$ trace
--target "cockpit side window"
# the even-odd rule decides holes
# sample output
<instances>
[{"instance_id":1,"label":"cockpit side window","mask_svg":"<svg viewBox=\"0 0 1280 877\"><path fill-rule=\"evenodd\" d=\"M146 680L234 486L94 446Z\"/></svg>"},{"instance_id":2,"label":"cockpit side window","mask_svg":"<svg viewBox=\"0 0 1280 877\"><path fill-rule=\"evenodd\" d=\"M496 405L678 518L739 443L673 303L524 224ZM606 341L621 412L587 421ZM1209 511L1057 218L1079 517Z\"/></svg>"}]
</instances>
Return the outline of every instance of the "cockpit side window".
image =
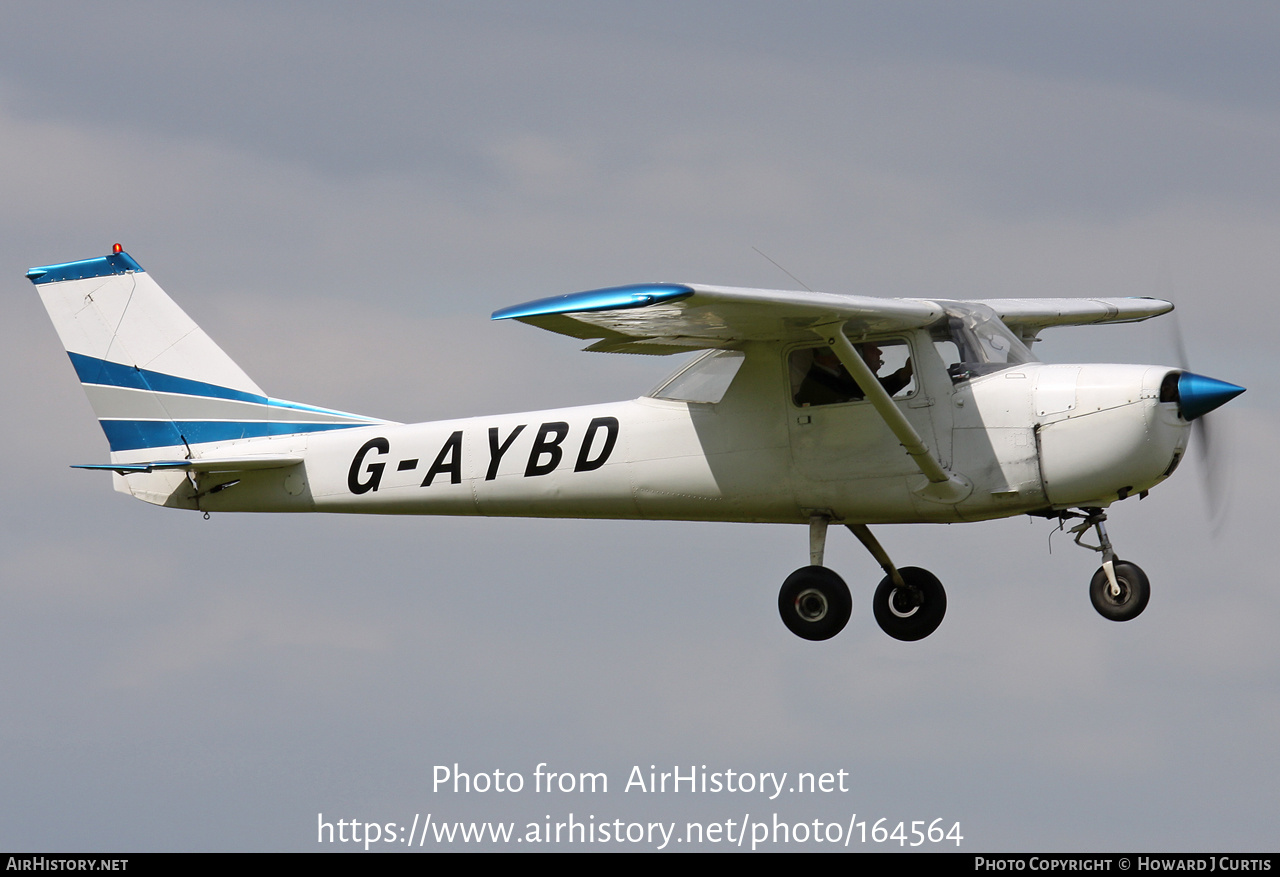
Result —
<instances>
[{"instance_id":1,"label":"cockpit side window","mask_svg":"<svg viewBox=\"0 0 1280 877\"><path fill-rule=\"evenodd\" d=\"M832 349L826 345L793 349L788 358L791 397L797 407L808 407L862 401L866 394L841 363ZM888 393L895 398L907 398L915 392L915 383L910 348L904 340L893 340L860 343L853 345Z\"/></svg>"}]
</instances>

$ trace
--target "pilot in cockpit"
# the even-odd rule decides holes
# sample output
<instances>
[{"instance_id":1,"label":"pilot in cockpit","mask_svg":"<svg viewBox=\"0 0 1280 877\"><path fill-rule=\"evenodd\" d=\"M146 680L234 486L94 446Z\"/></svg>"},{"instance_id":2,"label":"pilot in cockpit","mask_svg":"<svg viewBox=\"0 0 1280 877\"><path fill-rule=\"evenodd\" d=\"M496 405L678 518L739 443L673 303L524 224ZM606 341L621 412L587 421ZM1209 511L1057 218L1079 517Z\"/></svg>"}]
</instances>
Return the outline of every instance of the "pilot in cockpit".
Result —
<instances>
[{"instance_id":1,"label":"pilot in cockpit","mask_svg":"<svg viewBox=\"0 0 1280 877\"><path fill-rule=\"evenodd\" d=\"M829 346L803 350L811 355L811 362L793 396L795 404L802 407L834 404L862 400L865 394ZM859 353L890 396L896 395L910 384L913 376L913 368L910 358L897 370L887 375L878 376L880 369L884 367L883 351L878 343L868 342L855 346Z\"/></svg>"}]
</instances>

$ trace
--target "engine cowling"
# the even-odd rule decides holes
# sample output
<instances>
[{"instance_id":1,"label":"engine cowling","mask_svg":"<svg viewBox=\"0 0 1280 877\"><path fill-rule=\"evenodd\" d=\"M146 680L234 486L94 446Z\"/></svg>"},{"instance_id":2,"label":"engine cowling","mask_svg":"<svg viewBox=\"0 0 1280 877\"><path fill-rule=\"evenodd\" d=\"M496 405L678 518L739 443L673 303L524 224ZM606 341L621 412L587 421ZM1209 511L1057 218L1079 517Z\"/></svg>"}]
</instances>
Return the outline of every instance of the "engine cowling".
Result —
<instances>
[{"instance_id":1,"label":"engine cowling","mask_svg":"<svg viewBox=\"0 0 1280 877\"><path fill-rule=\"evenodd\" d=\"M1040 420L1037 432L1042 476L1047 497L1055 507L1101 506L1151 488L1172 474L1186 449L1191 421L1218 407L1245 390L1235 385L1167 367L1109 365L1074 366L1074 390L1065 378L1068 373L1060 367L1045 371L1046 380L1036 388Z\"/></svg>"}]
</instances>

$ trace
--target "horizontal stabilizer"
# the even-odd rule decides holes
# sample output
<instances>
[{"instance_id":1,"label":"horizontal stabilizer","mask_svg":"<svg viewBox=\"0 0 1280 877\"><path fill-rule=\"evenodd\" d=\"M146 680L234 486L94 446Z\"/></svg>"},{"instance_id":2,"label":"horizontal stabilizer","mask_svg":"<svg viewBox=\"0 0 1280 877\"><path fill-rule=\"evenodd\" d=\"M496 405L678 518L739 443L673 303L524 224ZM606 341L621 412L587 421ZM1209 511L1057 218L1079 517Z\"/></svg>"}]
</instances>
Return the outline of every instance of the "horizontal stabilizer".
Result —
<instances>
[{"instance_id":1,"label":"horizontal stabilizer","mask_svg":"<svg viewBox=\"0 0 1280 877\"><path fill-rule=\"evenodd\" d=\"M303 460L302 456L288 455L272 456L257 455L240 457L173 460L136 463L86 464L71 466L78 469L113 471L122 475L168 470L217 473L286 468L300 464Z\"/></svg>"}]
</instances>

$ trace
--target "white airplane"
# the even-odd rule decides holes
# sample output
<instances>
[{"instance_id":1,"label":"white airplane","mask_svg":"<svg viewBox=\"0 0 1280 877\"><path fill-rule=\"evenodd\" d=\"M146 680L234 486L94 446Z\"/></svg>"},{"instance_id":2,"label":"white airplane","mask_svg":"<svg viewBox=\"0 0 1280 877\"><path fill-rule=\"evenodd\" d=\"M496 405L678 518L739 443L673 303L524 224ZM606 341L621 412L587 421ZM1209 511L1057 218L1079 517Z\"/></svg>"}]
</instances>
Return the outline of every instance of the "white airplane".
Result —
<instances>
[{"instance_id":1,"label":"white airplane","mask_svg":"<svg viewBox=\"0 0 1280 877\"><path fill-rule=\"evenodd\" d=\"M1109 620L1126 621L1140 614L1150 598L1147 578L1136 565L1117 559L1104 524L1111 503L1142 495L1173 473L1185 451L1192 422L1244 391L1242 387L1162 365L1040 364L1028 348L1045 327L1144 320L1173 310L1171 303L1147 298L1081 299L920 300L663 283L592 290L515 305L492 314L592 342L586 350L654 354L705 351L645 397L611 404L417 424L401 424L268 397L117 244L108 256L29 270L109 442L111 462L78 467L113 471L115 489L156 505L208 512L340 512L803 523L809 526L810 563L787 577L778 599L785 626L803 639L826 640L844 628L853 607L848 587L822 562L828 524L845 524L886 571L872 602L882 630L900 640L919 640L938 628L947 606L943 586L926 570L895 565L868 528L868 524L975 521L1021 515L1072 521L1076 542L1103 555L1089 589L1095 609ZM1081 541L1092 528L1099 544Z\"/></svg>"}]
</instances>

